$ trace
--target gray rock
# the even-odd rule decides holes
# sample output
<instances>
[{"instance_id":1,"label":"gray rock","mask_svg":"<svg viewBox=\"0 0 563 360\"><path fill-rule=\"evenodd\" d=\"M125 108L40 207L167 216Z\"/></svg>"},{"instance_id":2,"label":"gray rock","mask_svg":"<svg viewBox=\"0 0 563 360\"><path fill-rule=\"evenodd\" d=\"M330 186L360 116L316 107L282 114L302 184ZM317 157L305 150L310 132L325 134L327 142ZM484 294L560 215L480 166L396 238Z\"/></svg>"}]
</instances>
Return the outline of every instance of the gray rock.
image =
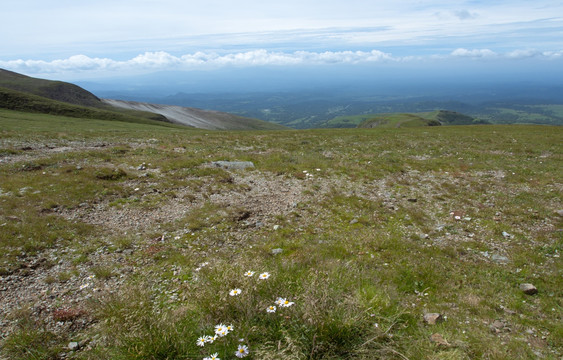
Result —
<instances>
[{"instance_id":1,"label":"gray rock","mask_svg":"<svg viewBox=\"0 0 563 360\"><path fill-rule=\"evenodd\" d=\"M355 218L353 219L348 223L351 225L358 223L358 220L359 219Z\"/></svg>"},{"instance_id":2,"label":"gray rock","mask_svg":"<svg viewBox=\"0 0 563 360\"><path fill-rule=\"evenodd\" d=\"M277 230L281 228L281 226L279 225L274 225L273 228L273 230Z\"/></svg>"},{"instance_id":3,"label":"gray rock","mask_svg":"<svg viewBox=\"0 0 563 360\"><path fill-rule=\"evenodd\" d=\"M536 287L532 284L528 283L525 283L520 285L520 290L524 292L525 294L529 295L533 295L537 293L538 293L538 291Z\"/></svg>"},{"instance_id":4,"label":"gray rock","mask_svg":"<svg viewBox=\"0 0 563 360\"><path fill-rule=\"evenodd\" d=\"M255 167L253 163L249 161L215 161L217 162L212 162L211 164L216 167L220 167L226 169L240 169L253 168Z\"/></svg>"},{"instance_id":5,"label":"gray rock","mask_svg":"<svg viewBox=\"0 0 563 360\"><path fill-rule=\"evenodd\" d=\"M563 209L559 209L561 210L555 210L555 214L556 214L561 217L563 217Z\"/></svg>"},{"instance_id":6,"label":"gray rock","mask_svg":"<svg viewBox=\"0 0 563 360\"><path fill-rule=\"evenodd\" d=\"M512 235L504 231L503 230L502 235L504 238L511 238L512 236Z\"/></svg>"},{"instance_id":7,"label":"gray rock","mask_svg":"<svg viewBox=\"0 0 563 360\"><path fill-rule=\"evenodd\" d=\"M79 343L77 342L70 342L68 345L68 349L72 351L77 351L80 347Z\"/></svg>"},{"instance_id":8,"label":"gray rock","mask_svg":"<svg viewBox=\"0 0 563 360\"><path fill-rule=\"evenodd\" d=\"M434 325L444 320L441 314L437 313L428 313L424 315L424 322L430 325Z\"/></svg>"},{"instance_id":9,"label":"gray rock","mask_svg":"<svg viewBox=\"0 0 563 360\"><path fill-rule=\"evenodd\" d=\"M279 248L275 248L277 249L273 249L272 252L273 255L281 254L283 251L283 249Z\"/></svg>"},{"instance_id":10,"label":"gray rock","mask_svg":"<svg viewBox=\"0 0 563 360\"><path fill-rule=\"evenodd\" d=\"M491 256L491 260L497 263L508 263L509 261L509 259L505 256L500 255L496 254L494 254Z\"/></svg>"}]
</instances>

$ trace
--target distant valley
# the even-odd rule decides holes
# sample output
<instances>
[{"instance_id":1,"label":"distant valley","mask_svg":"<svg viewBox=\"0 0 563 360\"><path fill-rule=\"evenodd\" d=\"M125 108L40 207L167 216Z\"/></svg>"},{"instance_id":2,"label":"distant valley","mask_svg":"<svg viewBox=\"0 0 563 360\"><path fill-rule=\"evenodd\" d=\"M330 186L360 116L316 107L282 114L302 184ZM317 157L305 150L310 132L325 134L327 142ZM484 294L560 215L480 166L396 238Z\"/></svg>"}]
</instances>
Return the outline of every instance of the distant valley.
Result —
<instances>
[{"instance_id":1,"label":"distant valley","mask_svg":"<svg viewBox=\"0 0 563 360\"><path fill-rule=\"evenodd\" d=\"M0 107L8 109L91 119L93 118L132 122L158 122L211 130L259 130L323 128L387 127L484 124L532 124L563 125L563 102L559 96L562 91L558 88L535 89L535 97L523 97L517 92L509 100L510 91L505 88L493 88L489 90L468 89L470 95L446 94L447 88L441 89L442 93L431 93L425 96L409 93L401 94L399 89L389 88L388 93L382 92L376 93L366 87L350 88L351 87L283 91L207 93L187 93L179 92L174 95L161 96L163 90L150 92L151 86L142 91L120 91L120 85L114 90L98 88L92 84L87 84L95 89L96 94L74 84L34 78L0 69Z\"/></svg>"}]
</instances>

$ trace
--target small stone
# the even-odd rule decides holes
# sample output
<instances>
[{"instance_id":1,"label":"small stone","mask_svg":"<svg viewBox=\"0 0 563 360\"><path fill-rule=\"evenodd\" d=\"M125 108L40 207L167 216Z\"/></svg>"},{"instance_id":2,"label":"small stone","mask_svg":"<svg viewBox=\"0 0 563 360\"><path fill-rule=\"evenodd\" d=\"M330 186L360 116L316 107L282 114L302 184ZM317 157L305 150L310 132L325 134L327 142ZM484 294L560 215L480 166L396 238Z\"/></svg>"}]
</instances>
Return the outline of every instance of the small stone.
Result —
<instances>
[{"instance_id":1,"label":"small stone","mask_svg":"<svg viewBox=\"0 0 563 360\"><path fill-rule=\"evenodd\" d=\"M78 342L70 342L68 345L68 349L72 351L77 351L79 348L80 347Z\"/></svg>"},{"instance_id":2,"label":"small stone","mask_svg":"<svg viewBox=\"0 0 563 360\"><path fill-rule=\"evenodd\" d=\"M353 219L348 223L351 225L358 223L358 220L359 219L355 218Z\"/></svg>"},{"instance_id":3,"label":"small stone","mask_svg":"<svg viewBox=\"0 0 563 360\"><path fill-rule=\"evenodd\" d=\"M525 283L520 285L520 290L524 292L525 294L530 295L535 295L533 294L539 293L538 292L537 288L533 285L528 283Z\"/></svg>"},{"instance_id":4,"label":"small stone","mask_svg":"<svg viewBox=\"0 0 563 360\"><path fill-rule=\"evenodd\" d=\"M503 237L506 238L510 238L513 236L505 231L503 231L502 234Z\"/></svg>"},{"instance_id":5,"label":"small stone","mask_svg":"<svg viewBox=\"0 0 563 360\"><path fill-rule=\"evenodd\" d=\"M450 345L443 337L441 334L437 333L431 335L430 340L438 345L438 346L449 347Z\"/></svg>"},{"instance_id":6,"label":"small stone","mask_svg":"<svg viewBox=\"0 0 563 360\"><path fill-rule=\"evenodd\" d=\"M555 210L555 214L556 214L561 217L563 217L563 209L559 209L561 210Z\"/></svg>"},{"instance_id":7,"label":"small stone","mask_svg":"<svg viewBox=\"0 0 563 360\"><path fill-rule=\"evenodd\" d=\"M496 254L494 254L491 256L491 260L497 263L505 263L509 262L509 259L505 256L500 255Z\"/></svg>"},{"instance_id":8,"label":"small stone","mask_svg":"<svg viewBox=\"0 0 563 360\"><path fill-rule=\"evenodd\" d=\"M273 249L272 252L273 255L281 254L283 251L283 249L279 248L275 248L277 249Z\"/></svg>"},{"instance_id":9,"label":"small stone","mask_svg":"<svg viewBox=\"0 0 563 360\"><path fill-rule=\"evenodd\" d=\"M499 320L495 320L490 326L491 331L494 333L499 333L505 328L505 324L501 321Z\"/></svg>"},{"instance_id":10,"label":"small stone","mask_svg":"<svg viewBox=\"0 0 563 360\"><path fill-rule=\"evenodd\" d=\"M279 225L274 225L273 228L273 230L278 230L282 227Z\"/></svg>"},{"instance_id":11,"label":"small stone","mask_svg":"<svg viewBox=\"0 0 563 360\"><path fill-rule=\"evenodd\" d=\"M437 313L428 313L424 315L424 322L430 325L434 325L444 320L441 314Z\"/></svg>"}]
</instances>

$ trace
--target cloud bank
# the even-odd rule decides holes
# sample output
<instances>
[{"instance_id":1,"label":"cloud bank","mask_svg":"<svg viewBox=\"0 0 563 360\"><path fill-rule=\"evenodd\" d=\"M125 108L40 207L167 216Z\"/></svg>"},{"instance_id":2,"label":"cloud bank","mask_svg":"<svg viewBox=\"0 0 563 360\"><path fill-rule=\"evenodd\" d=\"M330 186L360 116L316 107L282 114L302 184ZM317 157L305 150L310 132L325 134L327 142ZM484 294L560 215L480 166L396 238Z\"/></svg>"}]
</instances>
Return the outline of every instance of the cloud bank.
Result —
<instances>
[{"instance_id":1,"label":"cloud bank","mask_svg":"<svg viewBox=\"0 0 563 360\"><path fill-rule=\"evenodd\" d=\"M529 58L548 60L562 59L563 51L514 50L506 53L500 53L487 49L471 49L459 48L446 55L416 56L397 56L377 50L365 51L335 51L315 52L305 51L285 52L269 51L264 49L223 54L212 52L198 52L177 56L164 51L156 52L146 52L126 60L116 60L108 58L89 57L85 55L75 55L67 58L49 61L39 60L16 60L0 61L0 67L14 71L29 74L85 73L91 72L100 73L144 73L152 71L212 69L230 66L239 67L274 66L325 65L332 65L339 64L348 65L378 63L400 63L433 60L448 60L464 58L477 60L490 59L504 60L531 59Z\"/></svg>"}]
</instances>

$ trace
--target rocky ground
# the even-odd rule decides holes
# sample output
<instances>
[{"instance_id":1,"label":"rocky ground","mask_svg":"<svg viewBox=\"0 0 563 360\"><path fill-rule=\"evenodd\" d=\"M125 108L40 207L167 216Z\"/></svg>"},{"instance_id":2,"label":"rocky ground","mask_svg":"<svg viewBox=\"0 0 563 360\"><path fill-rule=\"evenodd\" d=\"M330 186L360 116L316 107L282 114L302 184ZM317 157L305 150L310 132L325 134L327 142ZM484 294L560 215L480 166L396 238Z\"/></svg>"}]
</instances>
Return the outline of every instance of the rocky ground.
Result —
<instances>
[{"instance_id":1,"label":"rocky ground","mask_svg":"<svg viewBox=\"0 0 563 360\"><path fill-rule=\"evenodd\" d=\"M156 207L116 206L111 201L85 202L73 208L55 208L52 213L73 222L81 222L105 229L104 238L124 238L126 243L120 244L101 241L97 244L81 244L92 249L82 254L79 246L69 247L63 243L31 255L22 254L19 258L21 265L16 271L0 275L0 337L6 340L25 313L53 333L86 333L96 322L89 309L89 300L118 292L121 286L137 275L145 276L146 267L161 246L187 236L197 237L185 251L200 251L202 259L212 251L226 251L230 248L250 246L259 239L258 233L282 230L291 217L292 227L314 227L317 220L331 217L323 205L334 191L380 205L379 212L388 216L401 212L424 217L424 223L406 223L404 231L428 246L446 247L478 238L487 250L468 249L463 256L476 262L488 262L509 266L515 257L513 241L522 241L518 234L528 234L529 242L520 245L532 248L537 234L558 232L563 212L555 197L551 204L544 204L551 212L548 216L534 217L533 221L519 223L499 205L499 194L515 196L524 191L532 191L533 184L513 184L505 180L512 175L504 170L466 172L462 173L408 171L369 181L354 181L348 175L324 174L325 169L310 169L297 176L280 175L251 168L244 170L224 164L229 175L227 187L218 187L214 179L206 177L197 188L175 188L173 195L163 196ZM235 223L218 243L187 226L172 229L166 226L173 219L182 218L209 203L215 204L218 212L225 211L225 217L234 218ZM1 164L28 162L55 154L115 147L110 143L86 143L70 142L62 146L40 146L21 143L22 152L1 157ZM126 170L133 176L123 184L132 192L131 199L141 202L160 192L161 176L157 165L140 165ZM479 198L461 200L458 189L471 189L478 181L490 184ZM70 341L68 350L60 354L61 358L72 355L72 350L91 346L97 339L86 337L81 341ZM500 319L490 324L492 332L510 336L509 325ZM491 232L489 223L505 221L510 227L499 236ZM540 343L546 336L545 331L529 330L531 337ZM425 314L424 321L431 324L442 320L440 314ZM441 346L451 346L439 333L431 340ZM545 258L546 263L560 262L560 253L556 252ZM547 191L563 193L563 184L557 183ZM532 294L535 290L523 284L522 291ZM359 217L350 219L351 225L363 220ZM14 195L0 192L0 198ZM215 167L212 162L201 166ZM526 209L533 215L536 209Z\"/></svg>"}]
</instances>

